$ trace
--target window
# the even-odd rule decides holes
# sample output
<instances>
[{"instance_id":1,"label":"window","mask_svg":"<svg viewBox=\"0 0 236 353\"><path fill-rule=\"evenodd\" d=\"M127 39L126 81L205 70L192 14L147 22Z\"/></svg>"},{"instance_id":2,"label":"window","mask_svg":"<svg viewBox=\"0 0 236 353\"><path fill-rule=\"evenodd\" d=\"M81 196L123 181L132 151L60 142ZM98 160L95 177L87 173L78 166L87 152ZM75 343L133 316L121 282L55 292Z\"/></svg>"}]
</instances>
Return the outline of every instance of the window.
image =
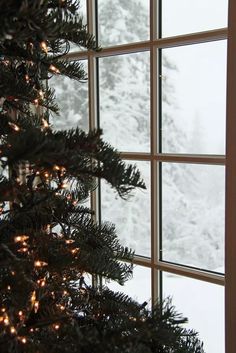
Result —
<instances>
[{"instance_id":1,"label":"window","mask_svg":"<svg viewBox=\"0 0 236 353\"><path fill-rule=\"evenodd\" d=\"M226 89L228 0L129 0L115 0L111 2L104 0L89 0L82 2L82 13L87 16L89 30L95 34L103 50L95 53L72 49L68 56L68 60L83 60L88 71L88 81L78 88L74 85L68 86L65 81L55 83L64 109L68 111L68 106L73 107L74 122L84 129L98 127L103 129L105 139L122 152L122 156L127 162L136 163L143 175L148 189L144 192L137 190L132 198L126 202L119 199L105 183L101 183L99 191L90 198L98 219L115 222L121 243L136 250L134 277L124 288L112 283L106 283L112 288L121 290L136 296L139 301L150 299L150 305L159 297L172 296L177 309L189 318L189 325L198 331L208 353L224 353L224 298L225 270L224 266L225 228L226 102ZM229 124L232 128L228 133L229 141L227 158L233 163L233 150L235 143L233 138L233 117L236 109L232 93L228 100ZM227 291L226 306L231 326L227 330L227 353L232 353L233 325L236 319L236 312L229 315L230 295ZM230 196L227 200L228 240L236 226L232 210L236 197ZM236 291L230 269L233 262L233 253L226 262L229 276L229 289ZM236 171L230 166L227 181L236 176ZM228 186L228 195L236 192L232 186ZM236 13L235 4L229 13ZM64 91L72 93L66 95L66 101L63 97ZM232 32L236 22L232 17ZM233 77L228 85L235 85ZM61 128L63 123L60 119L57 123ZM231 246L226 242L226 249Z\"/></svg>"}]
</instances>

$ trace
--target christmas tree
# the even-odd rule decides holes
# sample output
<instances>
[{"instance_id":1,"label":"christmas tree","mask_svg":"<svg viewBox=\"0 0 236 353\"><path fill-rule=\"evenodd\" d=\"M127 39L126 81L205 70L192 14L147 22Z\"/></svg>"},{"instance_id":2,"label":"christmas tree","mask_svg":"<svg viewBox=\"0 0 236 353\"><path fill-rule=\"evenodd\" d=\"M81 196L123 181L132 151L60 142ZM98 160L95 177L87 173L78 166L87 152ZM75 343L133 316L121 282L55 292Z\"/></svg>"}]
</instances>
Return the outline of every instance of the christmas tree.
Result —
<instances>
[{"instance_id":1,"label":"christmas tree","mask_svg":"<svg viewBox=\"0 0 236 353\"><path fill-rule=\"evenodd\" d=\"M91 210L84 206L84 202L96 187L98 179L104 178L117 192L120 197L126 198L134 188L145 188L144 182L135 166L124 164L116 150L101 139L101 131L97 130L86 133L77 128L66 131L54 131L50 125L50 114L58 110L53 90L49 86L52 75L63 75L76 80L83 80L87 78L80 63L66 61L63 57L69 50L71 43L90 50L100 50L93 36L89 35L80 15L78 2L73 0L51 0L45 1L10 0L0 3L0 130L1 137L0 156L1 163L0 190L1 215L0 268L0 352L78 353L113 352L202 353L203 349L196 333L181 326L187 320L176 313L170 302L159 303L150 311L145 303L139 304L124 294L113 292L101 284L96 286L96 278L107 278L123 284L132 274L132 250L120 246L113 224L96 224ZM86 278L87 273L93 280L89 284Z\"/></svg>"}]
</instances>

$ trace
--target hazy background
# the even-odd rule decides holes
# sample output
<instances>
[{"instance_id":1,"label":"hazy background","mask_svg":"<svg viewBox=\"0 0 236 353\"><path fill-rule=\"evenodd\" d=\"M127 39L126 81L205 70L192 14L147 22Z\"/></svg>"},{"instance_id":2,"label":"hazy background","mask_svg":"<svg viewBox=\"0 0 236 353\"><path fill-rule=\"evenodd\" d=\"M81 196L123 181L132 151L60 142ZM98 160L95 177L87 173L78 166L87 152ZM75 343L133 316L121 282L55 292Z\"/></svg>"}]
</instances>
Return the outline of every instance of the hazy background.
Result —
<instances>
[{"instance_id":1,"label":"hazy background","mask_svg":"<svg viewBox=\"0 0 236 353\"><path fill-rule=\"evenodd\" d=\"M226 66L226 40L166 49L162 50L162 114L161 118L162 132L162 153L168 153L221 155L225 153ZM184 264L211 271L224 272L224 193L225 183L223 166L175 163L162 163L162 260ZM99 58L100 123L104 133L104 139L121 151L136 152L150 152L150 59L149 52ZM189 318L189 326L200 332L200 338L204 340L206 353L224 353L224 287L171 274L163 273L163 296L173 295L173 302L181 312ZM106 183L101 183L102 219L115 223L120 240L125 245L133 248L138 255L150 257L150 162L135 162L141 171L147 186L147 191L138 191L126 202L118 198ZM149 0L98 0L99 41L103 47L149 39ZM162 37L215 29L227 26L227 0L162 0ZM54 127L62 129L78 126L88 130L88 85L58 77L51 81L55 88L61 108L61 116L54 119ZM151 293L151 282L150 269L137 266L134 270L134 278L123 287L113 283L107 284L114 289L124 291L141 301L149 300ZM81 1L83 14L86 10L85 1Z\"/></svg>"}]
</instances>

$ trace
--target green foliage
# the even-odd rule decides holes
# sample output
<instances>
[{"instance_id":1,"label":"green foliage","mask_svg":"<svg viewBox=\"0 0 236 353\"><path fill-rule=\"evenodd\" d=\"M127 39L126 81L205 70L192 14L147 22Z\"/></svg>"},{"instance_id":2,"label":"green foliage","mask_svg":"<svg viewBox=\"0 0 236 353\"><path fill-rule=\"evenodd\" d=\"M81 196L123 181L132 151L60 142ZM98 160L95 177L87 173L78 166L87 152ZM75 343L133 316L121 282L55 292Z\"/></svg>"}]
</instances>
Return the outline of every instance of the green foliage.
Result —
<instances>
[{"instance_id":1,"label":"green foliage","mask_svg":"<svg viewBox=\"0 0 236 353\"><path fill-rule=\"evenodd\" d=\"M49 130L46 134L37 128L32 128L13 134L9 134L4 138L4 142L1 146L2 153L2 157L6 158L7 162L3 162L3 166L8 165L12 168L17 168L20 162L28 162L34 167L35 177L37 173L49 173L52 181L54 181L57 189L65 179L69 182L76 178L77 189L93 182L95 177L106 179L117 191L120 196L124 197L135 187L145 188L144 182L140 179L140 173L135 166L127 165L123 162L116 151L108 144L101 139L101 131L94 131L87 134L81 130L77 129L66 131L59 131L53 132ZM66 170L63 175L59 170L55 169L55 165L60 166L60 169ZM91 189L91 185L87 190Z\"/></svg>"},{"instance_id":2,"label":"green foliage","mask_svg":"<svg viewBox=\"0 0 236 353\"><path fill-rule=\"evenodd\" d=\"M0 154L0 201L1 205L0 228L1 233L0 250L0 351L4 353L68 352L95 353L103 352L148 353L202 353L203 349L195 333L181 328L185 320L175 313L169 302L159 304L152 310L146 310L146 303L139 304L123 293L114 293L105 287L88 285L88 278L106 278L122 284L132 276L132 265L133 251L120 245L113 224L96 224L93 213L85 204L92 191L97 187L97 180L103 178L124 199L135 188L146 188L135 166L124 164L116 150L102 140L100 131L92 131L87 134L77 128L67 131L53 131L50 126L50 113L58 111L53 91L47 85L53 75L65 75L76 80L84 80L86 76L80 63L66 61L62 56L67 53L71 42L91 50L99 50L94 39L87 31L78 12L78 2L70 0L33 1L29 0L0 2L0 133L1 137Z\"/></svg>"},{"instance_id":3,"label":"green foliage","mask_svg":"<svg viewBox=\"0 0 236 353\"><path fill-rule=\"evenodd\" d=\"M39 1L25 0L27 1L9 0L9 1L0 3L0 21L2 25L0 31L0 38L1 42L10 41L15 41L19 44L24 44L28 42L29 38L34 42L39 43L43 40L48 40L52 45L69 41L73 42L78 45L91 49L97 49L96 43L93 37L87 31L87 27L82 24L82 19L79 13L79 1L68 0L64 1L51 0Z\"/></svg>"}]
</instances>

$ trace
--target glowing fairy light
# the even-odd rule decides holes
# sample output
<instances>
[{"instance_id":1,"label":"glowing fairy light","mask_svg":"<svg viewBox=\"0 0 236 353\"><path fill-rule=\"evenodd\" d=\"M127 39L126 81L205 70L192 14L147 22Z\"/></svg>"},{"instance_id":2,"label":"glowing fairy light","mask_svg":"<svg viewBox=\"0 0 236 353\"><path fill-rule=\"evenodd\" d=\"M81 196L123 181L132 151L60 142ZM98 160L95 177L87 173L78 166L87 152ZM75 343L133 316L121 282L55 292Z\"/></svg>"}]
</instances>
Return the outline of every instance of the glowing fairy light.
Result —
<instances>
[{"instance_id":1,"label":"glowing fairy light","mask_svg":"<svg viewBox=\"0 0 236 353\"><path fill-rule=\"evenodd\" d=\"M10 125L12 129L16 131L19 131L20 129L21 128L17 125L11 122L7 123L9 124L9 127Z\"/></svg>"},{"instance_id":2,"label":"glowing fairy light","mask_svg":"<svg viewBox=\"0 0 236 353\"><path fill-rule=\"evenodd\" d=\"M13 128L15 131L19 131L20 129L20 127L15 124L14 124Z\"/></svg>"},{"instance_id":3,"label":"glowing fairy light","mask_svg":"<svg viewBox=\"0 0 236 353\"><path fill-rule=\"evenodd\" d=\"M14 242L16 243L20 242L24 242L29 239L29 236L25 235L19 235L21 236L17 236L14 238Z\"/></svg>"},{"instance_id":4,"label":"glowing fairy light","mask_svg":"<svg viewBox=\"0 0 236 353\"><path fill-rule=\"evenodd\" d=\"M44 119L42 119L42 122L43 128L48 128L49 126L48 122Z\"/></svg>"},{"instance_id":5,"label":"glowing fairy light","mask_svg":"<svg viewBox=\"0 0 236 353\"><path fill-rule=\"evenodd\" d=\"M67 244L71 244L75 242L75 240L71 239L69 239L64 242Z\"/></svg>"},{"instance_id":6,"label":"glowing fairy light","mask_svg":"<svg viewBox=\"0 0 236 353\"><path fill-rule=\"evenodd\" d=\"M36 314L39 308L39 301L35 301L34 306L34 311Z\"/></svg>"},{"instance_id":7,"label":"glowing fairy light","mask_svg":"<svg viewBox=\"0 0 236 353\"><path fill-rule=\"evenodd\" d=\"M8 316L6 316L3 321L4 325L7 326L9 325L9 320Z\"/></svg>"},{"instance_id":8,"label":"glowing fairy light","mask_svg":"<svg viewBox=\"0 0 236 353\"><path fill-rule=\"evenodd\" d=\"M40 279L36 282L41 286L39 287L44 287L46 284L46 280L44 279Z\"/></svg>"},{"instance_id":9,"label":"glowing fairy light","mask_svg":"<svg viewBox=\"0 0 236 353\"><path fill-rule=\"evenodd\" d=\"M31 303L34 304L36 299L36 293L34 290L31 296Z\"/></svg>"},{"instance_id":10,"label":"glowing fairy light","mask_svg":"<svg viewBox=\"0 0 236 353\"><path fill-rule=\"evenodd\" d=\"M47 54L48 53L48 49L47 45L45 41L42 41L40 44L41 49Z\"/></svg>"},{"instance_id":11,"label":"glowing fairy light","mask_svg":"<svg viewBox=\"0 0 236 353\"><path fill-rule=\"evenodd\" d=\"M138 320L134 317L130 316L129 319L132 321L136 321Z\"/></svg>"},{"instance_id":12,"label":"glowing fairy light","mask_svg":"<svg viewBox=\"0 0 236 353\"><path fill-rule=\"evenodd\" d=\"M11 334L15 334L16 333L16 329L12 326L11 328L10 326L10 330Z\"/></svg>"},{"instance_id":13,"label":"glowing fairy light","mask_svg":"<svg viewBox=\"0 0 236 353\"><path fill-rule=\"evenodd\" d=\"M22 253L27 253L29 249L27 248L29 247L25 247L18 249L17 252Z\"/></svg>"},{"instance_id":14,"label":"glowing fairy light","mask_svg":"<svg viewBox=\"0 0 236 353\"><path fill-rule=\"evenodd\" d=\"M42 90L38 90L40 91L38 92L41 99L45 98L44 97L44 92Z\"/></svg>"},{"instance_id":15,"label":"glowing fairy light","mask_svg":"<svg viewBox=\"0 0 236 353\"><path fill-rule=\"evenodd\" d=\"M51 64L49 67L50 70L55 73L60 73L60 70L53 65Z\"/></svg>"},{"instance_id":16,"label":"glowing fairy light","mask_svg":"<svg viewBox=\"0 0 236 353\"><path fill-rule=\"evenodd\" d=\"M80 249L79 248L75 248L71 250L72 255L73 254L77 254L78 253Z\"/></svg>"},{"instance_id":17,"label":"glowing fairy light","mask_svg":"<svg viewBox=\"0 0 236 353\"><path fill-rule=\"evenodd\" d=\"M43 261L38 260L34 262L34 266L37 267L44 267L48 265L49 264Z\"/></svg>"}]
</instances>

